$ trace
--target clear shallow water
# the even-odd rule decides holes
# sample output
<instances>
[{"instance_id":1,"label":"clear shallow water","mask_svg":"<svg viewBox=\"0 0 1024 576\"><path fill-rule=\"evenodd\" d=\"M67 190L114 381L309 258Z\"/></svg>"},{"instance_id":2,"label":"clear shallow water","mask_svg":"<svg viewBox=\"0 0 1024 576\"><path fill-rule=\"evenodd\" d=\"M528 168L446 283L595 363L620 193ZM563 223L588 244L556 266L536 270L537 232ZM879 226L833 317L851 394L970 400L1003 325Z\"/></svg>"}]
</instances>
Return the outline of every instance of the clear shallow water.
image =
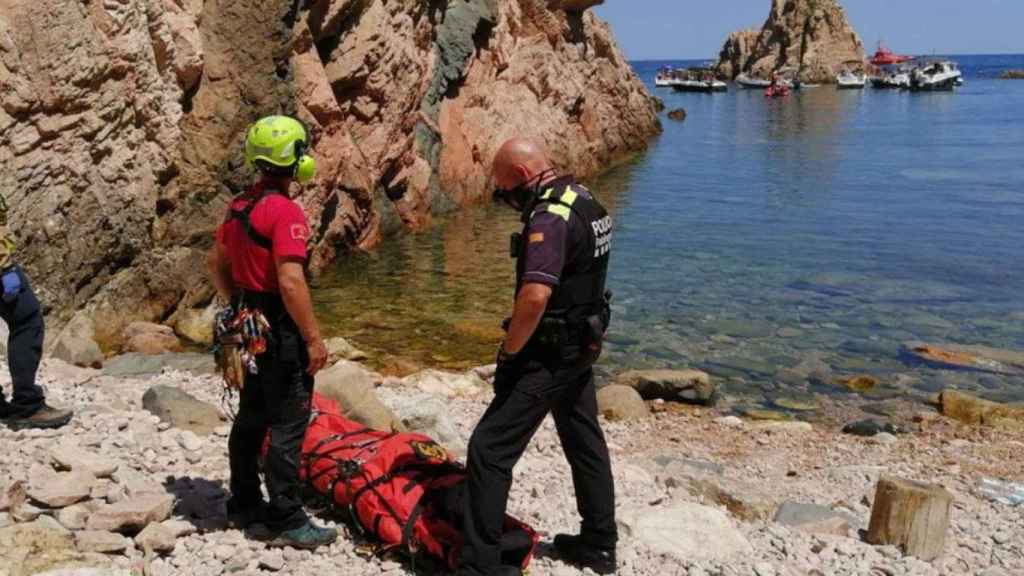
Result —
<instances>
[{"instance_id":1,"label":"clear shallow water","mask_svg":"<svg viewBox=\"0 0 1024 576\"><path fill-rule=\"evenodd\" d=\"M874 395L925 395L952 384L1004 400L1024 400L1024 379L938 370L913 362L900 351L907 340L944 341L1024 349L1024 87L1024 82L994 80L1004 68L1024 68L1024 57L959 57L968 84L955 94L917 94L872 91L840 92L825 86L778 101L766 101L758 90L706 95L656 91L670 109L684 106L689 114L684 124L665 120L665 132L646 153L589 184L615 216L617 225L610 282L616 294L614 327L602 367L610 373L633 367L697 366L714 373L724 384L726 393L758 404L815 391L839 391L830 381L844 375L871 374L883 382ZM331 333L343 334L374 353L382 367L398 356L420 364L457 368L490 361L500 334L495 328L510 307L512 266L507 256L507 235L517 227L516 215L489 205L453 215L425 234L392 238L375 254L348 259L319 281L315 297ZM636 63L636 70L649 84L661 63Z\"/></svg>"}]
</instances>

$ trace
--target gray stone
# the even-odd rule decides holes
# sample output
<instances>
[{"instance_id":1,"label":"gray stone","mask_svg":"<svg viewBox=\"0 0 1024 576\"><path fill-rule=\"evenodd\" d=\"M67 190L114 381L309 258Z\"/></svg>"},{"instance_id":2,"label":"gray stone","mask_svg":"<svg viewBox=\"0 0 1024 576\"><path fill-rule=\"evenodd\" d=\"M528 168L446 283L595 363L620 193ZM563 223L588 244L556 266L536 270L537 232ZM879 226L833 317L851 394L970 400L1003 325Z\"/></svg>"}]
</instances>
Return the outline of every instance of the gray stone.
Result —
<instances>
[{"instance_id":1,"label":"gray stone","mask_svg":"<svg viewBox=\"0 0 1024 576\"><path fill-rule=\"evenodd\" d=\"M27 493L32 500L50 508L62 508L90 498L92 486L96 483L96 478L88 472L71 472L58 474L53 477L41 479L35 484L30 486Z\"/></svg>"},{"instance_id":2,"label":"gray stone","mask_svg":"<svg viewBox=\"0 0 1024 576\"><path fill-rule=\"evenodd\" d=\"M285 564L283 553L279 550L270 550L261 554L259 558L259 566L270 571L276 572L282 570Z\"/></svg>"},{"instance_id":3,"label":"gray stone","mask_svg":"<svg viewBox=\"0 0 1024 576\"><path fill-rule=\"evenodd\" d=\"M110 478L118 469L119 463L109 458L91 452L75 444L64 443L51 450L49 454L51 460L58 469L69 470L73 472L86 472L98 478Z\"/></svg>"},{"instance_id":4,"label":"gray stone","mask_svg":"<svg viewBox=\"0 0 1024 576\"><path fill-rule=\"evenodd\" d=\"M623 534L633 538L656 553L672 556L686 562L726 562L752 554L752 546L724 512L716 509L691 503L678 503L669 508L651 507L641 507L626 511L620 515L620 527Z\"/></svg>"},{"instance_id":5,"label":"gray stone","mask_svg":"<svg viewBox=\"0 0 1024 576\"><path fill-rule=\"evenodd\" d=\"M390 402L390 406L407 430L423 434L432 438L440 444L450 450L463 455L466 447L466 440L459 434L458 430L451 417L450 410L445 401L438 397L430 394L422 393L418 394L399 394Z\"/></svg>"},{"instance_id":6,"label":"gray stone","mask_svg":"<svg viewBox=\"0 0 1024 576\"><path fill-rule=\"evenodd\" d=\"M87 520L87 527L91 530L97 530L117 532L125 532L140 531L152 522L160 522L168 518L174 506L174 498L170 495L157 495L153 494L133 498L100 508Z\"/></svg>"},{"instance_id":7,"label":"gray stone","mask_svg":"<svg viewBox=\"0 0 1024 576\"><path fill-rule=\"evenodd\" d=\"M106 531L88 530L75 533L76 546L79 551L84 552L111 553L118 553L123 552L129 548L131 544L131 540L121 535Z\"/></svg>"},{"instance_id":8,"label":"gray stone","mask_svg":"<svg viewBox=\"0 0 1024 576\"><path fill-rule=\"evenodd\" d=\"M107 360L103 368L103 373L108 376L131 378L144 378L158 375L167 370L175 370L200 375L216 374L217 370L215 362L210 354L183 353L164 354L149 356L137 353L128 353Z\"/></svg>"},{"instance_id":9,"label":"gray stone","mask_svg":"<svg viewBox=\"0 0 1024 576\"><path fill-rule=\"evenodd\" d=\"M202 448L203 444L202 440L193 432L188 430L183 430L178 437L178 442L184 449L192 452L200 450Z\"/></svg>"},{"instance_id":10,"label":"gray stone","mask_svg":"<svg viewBox=\"0 0 1024 576\"><path fill-rule=\"evenodd\" d=\"M646 418L649 414L649 410L638 392L630 387L618 385L612 385L601 388L597 393L597 399L599 412L610 421L626 421Z\"/></svg>"},{"instance_id":11,"label":"gray stone","mask_svg":"<svg viewBox=\"0 0 1024 576\"><path fill-rule=\"evenodd\" d=\"M85 528L87 521L92 512L99 506L90 502L75 504L62 509L58 512L56 517L59 523L68 530L80 530Z\"/></svg>"},{"instance_id":12,"label":"gray stone","mask_svg":"<svg viewBox=\"0 0 1024 576\"><path fill-rule=\"evenodd\" d=\"M177 537L173 528L163 523L151 523L134 538L135 545L140 549L146 552L167 553L173 551L176 545Z\"/></svg>"},{"instance_id":13,"label":"gray stone","mask_svg":"<svg viewBox=\"0 0 1024 576\"><path fill-rule=\"evenodd\" d=\"M378 398L375 389L376 376L359 365L348 361L342 361L316 375L316 391L325 397L337 402L342 416L371 428L385 431L400 430L404 428L396 416Z\"/></svg>"},{"instance_id":14,"label":"gray stone","mask_svg":"<svg viewBox=\"0 0 1024 576\"><path fill-rule=\"evenodd\" d=\"M716 389L709 374L698 370L645 370L625 372L617 378L614 383L635 388L644 399L663 399L667 401L675 401L708 405L714 402Z\"/></svg>"},{"instance_id":15,"label":"gray stone","mask_svg":"<svg viewBox=\"0 0 1024 576\"><path fill-rule=\"evenodd\" d=\"M172 426L183 430L187 430L202 435L209 435L218 427L222 425L218 409L211 404L199 400L178 388L174 387L161 385L150 388L143 396L143 407L148 411Z\"/></svg>"},{"instance_id":16,"label":"gray stone","mask_svg":"<svg viewBox=\"0 0 1024 576\"><path fill-rule=\"evenodd\" d=\"M753 425L753 429L773 433L794 434L807 433L813 431L813 426L807 422L792 421L792 422L770 422L758 422Z\"/></svg>"},{"instance_id":17,"label":"gray stone","mask_svg":"<svg viewBox=\"0 0 1024 576\"><path fill-rule=\"evenodd\" d=\"M786 502L781 505L774 518L776 523L808 533L844 536L849 534L851 520L848 516L823 506L793 502Z\"/></svg>"}]
</instances>

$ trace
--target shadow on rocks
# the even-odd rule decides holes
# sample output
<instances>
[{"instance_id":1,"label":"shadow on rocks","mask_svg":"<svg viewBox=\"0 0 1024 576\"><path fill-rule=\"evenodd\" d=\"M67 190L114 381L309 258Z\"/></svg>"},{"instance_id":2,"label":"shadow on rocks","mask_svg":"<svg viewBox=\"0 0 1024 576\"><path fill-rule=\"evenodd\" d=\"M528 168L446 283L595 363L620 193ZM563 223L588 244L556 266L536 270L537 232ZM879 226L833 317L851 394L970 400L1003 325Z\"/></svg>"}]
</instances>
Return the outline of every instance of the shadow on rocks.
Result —
<instances>
[{"instance_id":1,"label":"shadow on rocks","mask_svg":"<svg viewBox=\"0 0 1024 576\"><path fill-rule=\"evenodd\" d=\"M168 476L164 483L165 490L176 497L175 513L194 525L201 532L227 529L227 521L225 503L229 495L222 482L201 478Z\"/></svg>"}]
</instances>

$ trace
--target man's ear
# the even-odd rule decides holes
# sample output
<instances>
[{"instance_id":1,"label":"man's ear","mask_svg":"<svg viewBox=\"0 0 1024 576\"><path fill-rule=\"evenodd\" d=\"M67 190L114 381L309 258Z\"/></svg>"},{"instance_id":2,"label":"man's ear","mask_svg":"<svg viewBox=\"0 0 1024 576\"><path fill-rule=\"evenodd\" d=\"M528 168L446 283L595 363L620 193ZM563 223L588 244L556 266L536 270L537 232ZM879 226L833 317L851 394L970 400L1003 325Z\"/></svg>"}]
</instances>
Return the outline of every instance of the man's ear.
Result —
<instances>
[{"instance_id":1,"label":"man's ear","mask_svg":"<svg viewBox=\"0 0 1024 576\"><path fill-rule=\"evenodd\" d=\"M529 181L532 177L531 172L527 166L523 164L518 164L513 167L513 170L517 178L520 183L525 183Z\"/></svg>"}]
</instances>

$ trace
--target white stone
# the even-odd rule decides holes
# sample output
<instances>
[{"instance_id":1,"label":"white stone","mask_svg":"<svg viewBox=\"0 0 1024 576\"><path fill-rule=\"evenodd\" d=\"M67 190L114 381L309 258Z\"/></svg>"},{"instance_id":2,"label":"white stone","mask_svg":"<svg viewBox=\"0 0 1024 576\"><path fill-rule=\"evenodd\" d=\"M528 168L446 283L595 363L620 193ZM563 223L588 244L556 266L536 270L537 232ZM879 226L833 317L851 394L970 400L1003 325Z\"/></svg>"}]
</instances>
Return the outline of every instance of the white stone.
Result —
<instances>
[{"instance_id":1,"label":"white stone","mask_svg":"<svg viewBox=\"0 0 1024 576\"><path fill-rule=\"evenodd\" d=\"M684 502L673 504L671 508L643 507L628 510L621 515L620 525L624 534L632 537L657 553L669 555L690 562L710 561L723 562L749 555L752 551L752 546L724 512L717 509L692 503Z\"/></svg>"},{"instance_id":2,"label":"white stone","mask_svg":"<svg viewBox=\"0 0 1024 576\"><path fill-rule=\"evenodd\" d=\"M742 428L744 424L743 420L736 416L729 415L731 416L727 416L716 418L715 421L719 425L731 428Z\"/></svg>"},{"instance_id":3,"label":"white stone","mask_svg":"<svg viewBox=\"0 0 1024 576\"><path fill-rule=\"evenodd\" d=\"M178 442L184 450L193 451L197 451L201 449L203 445L202 440L193 432L186 430L178 434Z\"/></svg>"},{"instance_id":4,"label":"white stone","mask_svg":"<svg viewBox=\"0 0 1024 576\"><path fill-rule=\"evenodd\" d=\"M91 473L85 472L60 473L54 477L42 479L39 484L30 486L28 490L29 497L36 502L51 508L62 508L89 498L96 479Z\"/></svg>"},{"instance_id":5,"label":"white stone","mask_svg":"<svg viewBox=\"0 0 1024 576\"><path fill-rule=\"evenodd\" d=\"M259 566L270 571L276 572L281 570L284 568L285 562L283 554L280 550L271 550L261 554L259 558Z\"/></svg>"},{"instance_id":6,"label":"white stone","mask_svg":"<svg viewBox=\"0 0 1024 576\"><path fill-rule=\"evenodd\" d=\"M54 464L59 468L76 472L80 471L89 472L97 478L110 478L117 470L120 464L109 458L101 456L86 450L76 444L66 443L58 446L50 451L49 455Z\"/></svg>"}]
</instances>

